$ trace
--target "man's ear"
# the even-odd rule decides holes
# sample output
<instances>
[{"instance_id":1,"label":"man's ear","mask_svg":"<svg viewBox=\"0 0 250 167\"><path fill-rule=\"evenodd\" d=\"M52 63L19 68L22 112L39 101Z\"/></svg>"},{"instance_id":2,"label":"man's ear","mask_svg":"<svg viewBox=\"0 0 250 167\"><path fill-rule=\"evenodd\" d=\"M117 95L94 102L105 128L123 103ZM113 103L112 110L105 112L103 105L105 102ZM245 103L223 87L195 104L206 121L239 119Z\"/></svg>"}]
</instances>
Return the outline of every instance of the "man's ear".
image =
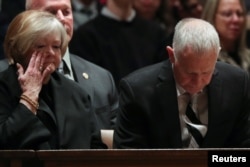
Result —
<instances>
[{"instance_id":1,"label":"man's ear","mask_svg":"<svg viewBox=\"0 0 250 167\"><path fill-rule=\"evenodd\" d=\"M168 53L171 64L172 63L176 62L175 61L174 52L173 48L172 48L169 46L167 46L166 49Z\"/></svg>"}]
</instances>

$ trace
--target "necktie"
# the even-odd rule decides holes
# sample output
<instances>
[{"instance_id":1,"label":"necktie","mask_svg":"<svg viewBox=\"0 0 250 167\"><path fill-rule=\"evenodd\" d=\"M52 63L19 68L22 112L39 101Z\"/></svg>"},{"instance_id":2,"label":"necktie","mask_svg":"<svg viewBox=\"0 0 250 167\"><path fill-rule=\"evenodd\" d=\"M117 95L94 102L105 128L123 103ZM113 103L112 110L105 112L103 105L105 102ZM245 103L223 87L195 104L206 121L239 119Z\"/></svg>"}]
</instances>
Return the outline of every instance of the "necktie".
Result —
<instances>
[{"instance_id":1,"label":"necktie","mask_svg":"<svg viewBox=\"0 0 250 167\"><path fill-rule=\"evenodd\" d=\"M59 72L64 75L65 74L64 71L64 61L62 60L58 68L58 72Z\"/></svg>"},{"instance_id":2,"label":"necktie","mask_svg":"<svg viewBox=\"0 0 250 167\"><path fill-rule=\"evenodd\" d=\"M196 127L192 126L192 122L194 124L200 125L202 124L198 118L196 116L190 104L190 102L187 106L186 111L186 115L191 122L190 125L187 121L186 124L188 129L190 133L193 137L198 145L200 146L202 144L203 138L202 134L201 133Z\"/></svg>"},{"instance_id":3,"label":"necktie","mask_svg":"<svg viewBox=\"0 0 250 167\"><path fill-rule=\"evenodd\" d=\"M62 60L58 68L58 72L59 72L65 76L65 77L69 79L73 80L75 79L71 76L70 71L67 66L65 62L63 61L65 60Z\"/></svg>"}]
</instances>

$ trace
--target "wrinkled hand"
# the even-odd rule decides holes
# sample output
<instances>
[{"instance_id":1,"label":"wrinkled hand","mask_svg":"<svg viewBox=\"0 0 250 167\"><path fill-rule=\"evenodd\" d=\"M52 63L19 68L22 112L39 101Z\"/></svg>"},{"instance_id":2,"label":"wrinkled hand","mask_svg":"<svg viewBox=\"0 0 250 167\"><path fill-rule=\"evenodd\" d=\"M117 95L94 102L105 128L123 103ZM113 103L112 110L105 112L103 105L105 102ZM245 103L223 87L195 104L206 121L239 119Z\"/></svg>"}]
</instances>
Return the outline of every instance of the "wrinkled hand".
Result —
<instances>
[{"instance_id":1,"label":"wrinkled hand","mask_svg":"<svg viewBox=\"0 0 250 167\"><path fill-rule=\"evenodd\" d=\"M23 67L19 64L17 62L18 76L18 80L22 90L24 94L34 101L38 101L38 97L42 87L43 83L47 80L50 75L52 71L51 72L50 66L44 67L44 62L46 58L47 57L40 52L34 52L31 57L29 64L26 70L24 71Z\"/></svg>"}]
</instances>

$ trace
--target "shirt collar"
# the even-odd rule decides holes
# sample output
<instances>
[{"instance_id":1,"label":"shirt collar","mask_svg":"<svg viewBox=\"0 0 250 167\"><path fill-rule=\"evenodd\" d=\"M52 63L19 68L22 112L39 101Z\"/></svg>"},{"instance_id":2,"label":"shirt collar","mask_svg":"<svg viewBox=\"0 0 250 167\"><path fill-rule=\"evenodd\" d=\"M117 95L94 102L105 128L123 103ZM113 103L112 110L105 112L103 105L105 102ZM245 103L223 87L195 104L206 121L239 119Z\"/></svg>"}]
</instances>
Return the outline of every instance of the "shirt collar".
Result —
<instances>
[{"instance_id":1,"label":"shirt collar","mask_svg":"<svg viewBox=\"0 0 250 167\"><path fill-rule=\"evenodd\" d=\"M179 84L176 84L177 96L179 96L185 93L186 93L186 89L185 91Z\"/></svg>"},{"instance_id":2,"label":"shirt collar","mask_svg":"<svg viewBox=\"0 0 250 167\"><path fill-rule=\"evenodd\" d=\"M106 7L106 6L102 8L101 13L103 15L107 17L118 21L122 21L122 19L117 16L113 13ZM130 16L125 20L128 22L130 22L135 18L136 14L135 10L133 9Z\"/></svg>"},{"instance_id":3,"label":"shirt collar","mask_svg":"<svg viewBox=\"0 0 250 167\"><path fill-rule=\"evenodd\" d=\"M67 69L68 69L70 74L69 74L72 78L73 76L73 71L72 70L70 57L69 52L69 50L68 47L63 57L63 62L64 60L66 67L67 65Z\"/></svg>"},{"instance_id":4,"label":"shirt collar","mask_svg":"<svg viewBox=\"0 0 250 167\"><path fill-rule=\"evenodd\" d=\"M177 96L183 95L183 94L187 92L187 91L178 84L176 83ZM197 93L193 95L190 96L193 96L191 97L196 96L204 92L205 90L206 92L206 87Z\"/></svg>"},{"instance_id":5,"label":"shirt collar","mask_svg":"<svg viewBox=\"0 0 250 167\"><path fill-rule=\"evenodd\" d=\"M86 8L91 10L92 11L96 11L96 7L97 3L96 1L92 1L90 5L88 6L85 5L77 0L73 0L72 2L72 6L74 6L74 10L76 11L80 11L81 9L85 9Z\"/></svg>"}]
</instances>

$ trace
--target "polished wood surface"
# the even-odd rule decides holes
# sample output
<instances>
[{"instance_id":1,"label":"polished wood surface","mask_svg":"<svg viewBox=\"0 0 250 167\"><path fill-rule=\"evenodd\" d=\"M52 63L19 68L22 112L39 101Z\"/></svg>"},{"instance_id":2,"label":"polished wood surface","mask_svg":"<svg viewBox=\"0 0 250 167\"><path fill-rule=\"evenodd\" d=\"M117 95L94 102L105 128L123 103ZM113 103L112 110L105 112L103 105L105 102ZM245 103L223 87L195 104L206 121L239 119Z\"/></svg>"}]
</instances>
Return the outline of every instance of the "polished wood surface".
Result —
<instances>
[{"instance_id":1,"label":"polished wood surface","mask_svg":"<svg viewBox=\"0 0 250 167\"><path fill-rule=\"evenodd\" d=\"M157 167L169 166L169 167L173 166L177 167L182 166L190 167L188 166L199 167L207 166L207 151L181 150L104 150L106 151L100 150L89 150L87 151L55 151L57 152L51 151L38 151L38 156L42 161L46 161L46 167L58 167L56 166L65 167L71 167L73 162L75 167L95 166L101 167L99 166L105 167L116 166L123 167L127 166L140 167L154 167L159 166Z\"/></svg>"},{"instance_id":2,"label":"polished wood surface","mask_svg":"<svg viewBox=\"0 0 250 167\"><path fill-rule=\"evenodd\" d=\"M62 150L40 151L26 150L14 151L8 150L4 151L0 151L0 167L67 167L122 167L186 167L208 167L208 155L209 151L220 151L222 150L204 149L191 150L175 149L159 149L143 150L139 149L131 150L123 150L110 149L106 150ZM245 149L244 151L250 151Z\"/></svg>"},{"instance_id":3,"label":"polished wood surface","mask_svg":"<svg viewBox=\"0 0 250 167\"><path fill-rule=\"evenodd\" d=\"M116 166L123 167L127 166L140 167L153 167L174 166L176 167L181 166L190 167L188 166L197 167L203 167L207 166L207 151L203 150L117 150L111 149L113 150L65 150L43 151L34 151L30 150L18 151L0 151L0 167L27 167L31 166L36 167L40 166L49 167L83 167L87 166L96 167L108 167Z\"/></svg>"},{"instance_id":4,"label":"polished wood surface","mask_svg":"<svg viewBox=\"0 0 250 167\"><path fill-rule=\"evenodd\" d=\"M37 160L36 153L34 150L3 150L5 151L0 151L0 167L22 167L29 166L34 163L36 164Z\"/></svg>"}]
</instances>

